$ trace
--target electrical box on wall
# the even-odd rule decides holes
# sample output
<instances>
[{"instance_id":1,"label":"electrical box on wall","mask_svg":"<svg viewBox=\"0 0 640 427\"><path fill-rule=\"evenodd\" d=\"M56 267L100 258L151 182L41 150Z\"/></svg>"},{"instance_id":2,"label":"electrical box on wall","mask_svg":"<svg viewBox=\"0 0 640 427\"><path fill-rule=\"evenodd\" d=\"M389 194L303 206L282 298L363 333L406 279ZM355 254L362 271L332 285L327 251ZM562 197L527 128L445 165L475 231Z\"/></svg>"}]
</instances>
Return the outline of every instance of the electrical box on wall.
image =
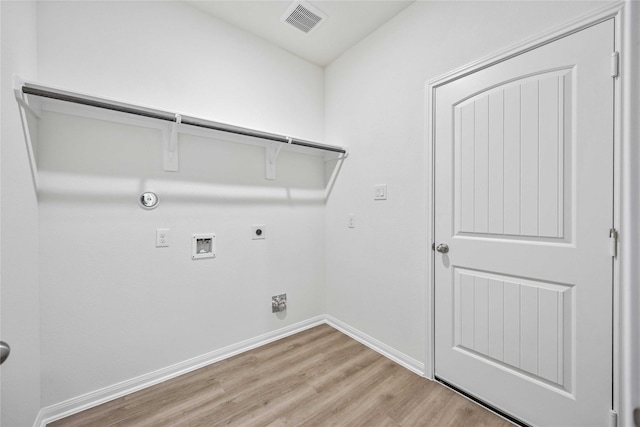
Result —
<instances>
[{"instance_id":1,"label":"electrical box on wall","mask_svg":"<svg viewBox=\"0 0 640 427\"><path fill-rule=\"evenodd\" d=\"M169 229L157 229L156 232L156 247L168 247L169 245Z\"/></svg>"},{"instance_id":2,"label":"electrical box on wall","mask_svg":"<svg viewBox=\"0 0 640 427\"><path fill-rule=\"evenodd\" d=\"M215 258L216 247L215 242L215 234L194 234L192 241L192 259L209 258Z\"/></svg>"},{"instance_id":3,"label":"electrical box on wall","mask_svg":"<svg viewBox=\"0 0 640 427\"><path fill-rule=\"evenodd\" d=\"M374 185L374 200L387 200L387 185L385 184L377 184L379 185Z\"/></svg>"},{"instance_id":4,"label":"electrical box on wall","mask_svg":"<svg viewBox=\"0 0 640 427\"><path fill-rule=\"evenodd\" d=\"M259 240L266 239L266 226L264 225L253 225L251 228L251 235L253 240Z\"/></svg>"},{"instance_id":5,"label":"electrical box on wall","mask_svg":"<svg viewBox=\"0 0 640 427\"><path fill-rule=\"evenodd\" d=\"M272 297L272 313L276 313L285 311L287 308L287 297L286 293L284 294L277 295Z\"/></svg>"}]
</instances>

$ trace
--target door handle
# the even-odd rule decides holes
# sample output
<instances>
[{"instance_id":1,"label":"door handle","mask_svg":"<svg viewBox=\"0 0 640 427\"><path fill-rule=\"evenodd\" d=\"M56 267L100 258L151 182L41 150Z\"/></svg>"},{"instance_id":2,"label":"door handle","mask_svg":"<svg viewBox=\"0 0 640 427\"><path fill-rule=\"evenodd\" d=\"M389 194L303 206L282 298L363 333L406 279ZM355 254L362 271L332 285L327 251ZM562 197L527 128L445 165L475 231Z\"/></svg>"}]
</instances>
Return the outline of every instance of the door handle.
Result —
<instances>
[{"instance_id":1,"label":"door handle","mask_svg":"<svg viewBox=\"0 0 640 427\"><path fill-rule=\"evenodd\" d=\"M10 347L6 342L2 341L0 341L0 366L7 359L10 353Z\"/></svg>"},{"instance_id":2,"label":"door handle","mask_svg":"<svg viewBox=\"0 0 640 427\"><path fill-rule=\"evenodd\" d=\"M448 245L446 244L440 243L442 244L437 245L436 250L441 253L448 253L449 249Z\"/></svg>"}]
</instances>

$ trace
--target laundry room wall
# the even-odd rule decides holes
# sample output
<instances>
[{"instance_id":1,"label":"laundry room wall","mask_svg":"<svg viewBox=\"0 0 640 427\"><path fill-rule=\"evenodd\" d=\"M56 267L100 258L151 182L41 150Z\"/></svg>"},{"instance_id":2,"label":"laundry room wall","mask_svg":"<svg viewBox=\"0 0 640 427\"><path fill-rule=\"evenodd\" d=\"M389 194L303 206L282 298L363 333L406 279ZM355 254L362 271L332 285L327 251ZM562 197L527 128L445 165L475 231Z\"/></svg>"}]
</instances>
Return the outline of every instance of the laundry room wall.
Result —
<instances>
[{"instance_id":1,"label":"laundry room wall","mask_svg":"<svg viewBox=\"0 0 640 427\"><path fill-rule=\"evenodd\" d=\"M431 197L426 178L431 171L426 159L426 83L430 80L564 23L601 6L606 2L473 1L467 2L417 1L326 68L325 83L325 136L327 140L350 147L350 158L345 163L327 204L326 220L327 240L327 313L371 338L389 346L398 358L420 372L428 361L426 356L427 316L432 315L425 302L431 241L427 241L427 201ZM375 184L387 184L387 201L374 200ZM347 216L355 215L355 228L348 228Z\"/></svg>"},{"instance_id":2,"label":"laundry room wall","mask_svg":"<svg viewBox=\"0 0 640 427\"><path fill-rule=\"evenodd\" d=\"M166 172L163 168L163 128L137 120L62 105L55 111L44 111L39 123L38 160L40 175L40 286L42 334L42 405L46 407L87 395L158 370L309 320L324 313L324 157L284 151L278 157L276 181L265 180L264 146L240 144L211 133L179 134L179 172ZM38 81L43 84L241 126L323 142L323 70L278 48L180 2L51 2L38 3ZM194 233L216 233L217 249L216 258L192 260L191 244ZM143 210L137 203L138 195L147 190L157 192L161 204L154 210ZM281 315L271 314L271 296L287 293L289 309ZM169 247L156 248L156 229L169 229ZM251 240L251 226L265 224L266 240Z\"/></svg>"},{"instance_id":3,"label":"laundry room wall","mask_svg":"<svg viewBox=\"0 0 640 427\"><path fill-rule=\"evenodd\" d=\"M0 63L1 67L0 130L0 243L0 339L11 345L11 355L0 368L0 426L14 426L31 425L40 408L40 326L38 268L39 245L38 240L38 211L36 194L32 178L20 114L13 92L13 75L18 74L32 78L37 78L37 56L36 35L37 21L36 6L35 2L0 2Z\"/></svg>"}]
</instances>

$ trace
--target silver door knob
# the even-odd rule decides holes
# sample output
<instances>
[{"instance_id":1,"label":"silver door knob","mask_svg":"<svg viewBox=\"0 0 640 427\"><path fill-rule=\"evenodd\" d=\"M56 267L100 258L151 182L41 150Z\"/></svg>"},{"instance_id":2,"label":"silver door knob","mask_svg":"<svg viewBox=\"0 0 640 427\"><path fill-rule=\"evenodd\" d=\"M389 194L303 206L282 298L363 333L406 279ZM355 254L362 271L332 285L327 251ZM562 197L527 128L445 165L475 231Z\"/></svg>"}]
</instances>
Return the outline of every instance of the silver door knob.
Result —
<instances>
[{"instance_id":1,"label":"silver door knob","mask_svg":"<svg viewBox=\"0 0 640 427\"><path fill-rule=\"evenodd\" d=\"M8 357L10 353L10 347L6 342L2 341L0 341L0 364L2 364Z\"/></svg>"},{"instance_id":2,"label":"silver door knob","mask_svg":"<svg viewBox=\"0 0 640 427\"><path fill-rule=\"evenodd\" d=\"M449 250L449 248L447 244L439 244L438 246L437 244L436 250L441 253L447 253Z\"/></svg>"}]
</instances>

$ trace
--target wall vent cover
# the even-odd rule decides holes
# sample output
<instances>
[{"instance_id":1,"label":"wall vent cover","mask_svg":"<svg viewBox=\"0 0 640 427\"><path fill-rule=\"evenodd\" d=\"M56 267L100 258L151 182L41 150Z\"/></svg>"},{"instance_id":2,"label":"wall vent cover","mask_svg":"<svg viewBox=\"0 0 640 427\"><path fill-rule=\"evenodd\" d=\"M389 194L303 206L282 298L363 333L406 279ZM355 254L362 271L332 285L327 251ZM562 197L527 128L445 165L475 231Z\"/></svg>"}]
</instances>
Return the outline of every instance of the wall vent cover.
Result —
<instances>
[{"instance_id":1,"label":"wall vent cover","mask_svg":"<svg viewBox=\"0 0 640 427\"><path fill-rule=\"evenodd\" d=\"M311 4L303 1L297 1L292 3L281 18L281 21L293 26L304 33L308 34L318 27L323 22L327 19L327 15Z\"/></svg>"}]
</instances>

